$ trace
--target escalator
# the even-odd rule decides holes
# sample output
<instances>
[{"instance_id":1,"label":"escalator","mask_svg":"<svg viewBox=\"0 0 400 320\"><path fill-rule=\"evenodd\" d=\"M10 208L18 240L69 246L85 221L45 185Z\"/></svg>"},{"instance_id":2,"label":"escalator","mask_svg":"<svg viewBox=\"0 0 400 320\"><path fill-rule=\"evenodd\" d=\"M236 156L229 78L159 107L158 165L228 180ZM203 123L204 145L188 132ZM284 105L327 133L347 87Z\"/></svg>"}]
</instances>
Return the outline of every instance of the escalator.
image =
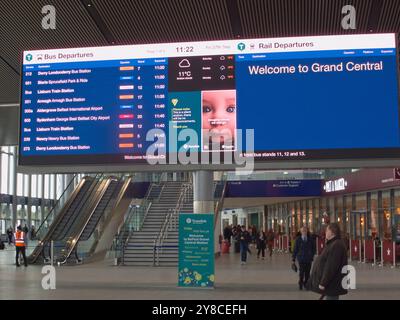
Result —
<instances>
[{"instance_id":1,"label":"escalator","mask_svg":"<svg viewBox=\"0 0 400 320\"><path fill-rule=\"evenodd\" d=\"M107 221L112 215L114 208L117 207L120 201L123 197L132 179L124 177L119 178L109 178L102 188L100 188L96 203L88 208L80 218L74 225L68 237L57 243L57 247L62 249L56 251L53 258L60 264L64 264L70 262L80 262L84 256L85 259L92 253L101 233Z\"/></svg>"},{"instance_id":2,"label":"escalator","mask_svg":"<svg viewBox=\"0 0 400 320\"><path fill-rule=\"evenodd\" d=\"M31 263L39 262L38 258L42 256L45 262L47 259L51 241L62 238L67 236L74 222L84 209L85 204L89 202L92 195L97 189L101 180L102 175L97 175L94 177L84 177L70 195L62 195L53 208L49 213L42 224L37 231L39 243L27 260ZM65 196L69 196L65 203L61 200ZM70 184L67 188L71 188Z\"/></svg>"}]
</instances>

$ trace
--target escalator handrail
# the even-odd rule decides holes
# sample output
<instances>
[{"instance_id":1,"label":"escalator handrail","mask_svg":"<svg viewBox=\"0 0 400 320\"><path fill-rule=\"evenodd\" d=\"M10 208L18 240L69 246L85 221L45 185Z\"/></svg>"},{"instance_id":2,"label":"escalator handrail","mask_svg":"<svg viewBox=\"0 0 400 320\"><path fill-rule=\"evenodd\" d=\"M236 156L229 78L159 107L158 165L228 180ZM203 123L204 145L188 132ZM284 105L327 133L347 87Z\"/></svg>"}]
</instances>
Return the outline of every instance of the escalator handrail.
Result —
<instances>
[{"instance_id":1,"label":"escalator handrail","mask_svg":"<svg viewBox=\"0 0 400 320\"><path fill-rule=\"evenodd\" d=\"M109 178L110 182L106 188L105 186L105 190L97 204L91 212L87 217L84 224L80 229L75 238L76 240L74 244L72 249L71 247L67 257L66 258L67 260L73 251L78 245L82 235L86 228L88 224L91 220L100 203L108 189L109 188L113 178ZM122 188L118 190L117 186L123 181L125 177L123 176L121 177L120 177L115 188L109 198L101 214L99 219L102 219L101 218L108 208L110 204L110 203L121 190ZM97 228L97 223L96 225L93 231Z\"/></svg>"},{"instance_id":2,"label":"escalator handrail","mask_svg":"<svg viewBox=\"0 0 400 320\"><path fill-rule=\"evenodd\" d=\"M117 208L122 200L127 197L126 193L132 181L133 177L134 176L128 176L126 180L120 190L112 210L111 209L111 213ZM93 253L99 240L102 236L105 229L103 227L103 229L99 234L98 238L92 245L89 251L88 250L89 254ZM109 214L102 223L104 227L105 226L108 225L108 224L113 217L113 214Z\"/></svg>"},{"instance_id":3,"label":"escalator handrail","mask_svg":"<svg viewBox=\"0 0 400 320\"><path fill-rule=\"evenodd\" d=\"M84 177L79 183L72 193L71 194L67 201L64 205L59 213L55 218L49 227L49 229L42 239L40 239L38 244L37 246L28 258L30 261L35 262L40 253L43 253L43 249L60 221L68 209L72 204L78 194L81 190L85 183L89 183L88 177ZM35 251L40 250L39 253ZM92 180L91 183L93 182Z\"/></svg>"},{"instance_id":4,"label":"escalator handrail","mask_svg":"<svg viewBox=\"0 0 400 320\"><path fill-rule=\"evenodd\" d=\"M103 174L96 174L95 178L86 193L86 195L84 198L80 199L80 203L84 203L81 208L76 207L74 210L74 213L72 217L75 215L75 217L72 221L71 225L68 228L68 230L66 230L65 226L62 230L62 236L58 235L57 238L54 238L50 239L56 242L62 242L64 247L65 245L65 239L70 229L71 229L75 222L79 214L75 214L76 210L83 211L81 210L86 210L87 207L90 202L91 201L87 202L92 196L93 191L96 191L103 181L101 178L102 178ZM47 253L48 257L52 257L51 256L50 246L46 246L48 247L48 251ZM46 257L44 253L44 258L46 261ZM62 247L61 245L57 247Z\"/></svg>"},{"instance_id":5,"label":"escalator handrail","mask_svg":"<svg viewBox=\"0 0 400 320\"><path fill-rule=\"evenodd\" d=\"M73 178L70 181L67 186L64 190L60 197L58 198L56 202L52 208L46 216L38 228L36 232L36 234L39 234L40 230L44 224L48 219L53 212L60 201L62 197L63 197L67 190L71 185L74 181L78 174L75 174ZM83 177L81 181L85 179L87 177Z\"/></svg>"},{"instance_id":6,"label":"escalator handrail","mask_svg":"<svg viewBox=\"0 0 400 320\"><path fill-rule=\"evenodd\" d=\"M118 195L121 190L123 186L122 184L121 189L118 189L118 185L123 181L125 177L123 176L121 177L120 177L115 188L109 198L104 208L104 209L100 215L99 219L101 219L105 213L106 213L110 206L111 202L111 201L115 199L115 202L112 207L115 207L117 203ZM92 219L94 212L97 210L98 204L95 209L90 216L88 220L85 224L84 228L82 229L82 233L84 232L87 226L87 225ZM80 234L77 242L80 241L81 235L83 234ZM97 227L97 223L96 226L94 229L98 228Z\"/></svg>"},{"instance_id":7,"label":"escalator handrail","mask_svg":"<svg viewBox=\"0 0 400 320\"><path fill-rule=\"evenodd\" d=\"M41 245L44 247L48 244L50 240L58 241L62 241L64 237L60 238L58 237L54 239L51 239L55 230L61 222L65 215L68 210L76 198L77 192L74 197L69 198L73 201L69 201L68 206L64 206L62 216L60 213L57 217L57 220L52 223L51 228L42 242L41 240ZM86 199L90 198L93 191L93 190L97 190L97 186L102 182L101 177L102 179L103 174L96 174L96 175L91 182L91 184L87 192L88 196L85 199ZM77 217L75 217L75 218L68 230L69 230L74 223ZM51 256L50 250L50 246L48 249L49 249L48 256ZM44 258L46 261L46 257L44 251L43 254ZM85 204L82 208L86 206L88 204ZM84 199L81 199L81 201L84 201ZM90 177L85 177L86 179ZM81 189L80 187L79 192ZM68 231L64 232L67 233Z\"/></svg>"},{"instance_id":8,"label":"escalator handrail","mask_svg":"<svg viewBox=\"0 0 400 320\"><path fill-rule=\"evenodd\" d=\"M112 178L107 178L100 183L93 196L90 202L82 212L85 213L87 210L89 213L85 215L84 214L81 220L77 222L77 217L70 228L73 228L73 231L69 233L73 235L67 238L65 242L65 248L67 253L63 255L63 260L58 262L63 265L67 260L70 255L73 251L77 244L78 240L87 224L104 196L105 193L111 184ZM82 225L84 220L84 225Z\"/></svg>"},{"instance_id":9,"label":"escalator handrail","mask_svg":"<svg viewBox=\"0 0 400 320\"><path fill-rule=\"evenodd\" d=\"M102 180L104 174L97 174L93 182L90 186L88 191L87 191L86 195L87 196L80 200L85 203L79 209L79 211L84 212L87 208L92 202L89 200L92 198L93 192L96 192L104 180ZM75 214L71 217L73 218L72 222L67 230L63 229L63 232L62 237L58 236L53 240L59 241L64 240L69 231L73 226L75 222L79 215L80 214ZM78 208L74 209L78 211Z\"/></svg>"}]
</instances>

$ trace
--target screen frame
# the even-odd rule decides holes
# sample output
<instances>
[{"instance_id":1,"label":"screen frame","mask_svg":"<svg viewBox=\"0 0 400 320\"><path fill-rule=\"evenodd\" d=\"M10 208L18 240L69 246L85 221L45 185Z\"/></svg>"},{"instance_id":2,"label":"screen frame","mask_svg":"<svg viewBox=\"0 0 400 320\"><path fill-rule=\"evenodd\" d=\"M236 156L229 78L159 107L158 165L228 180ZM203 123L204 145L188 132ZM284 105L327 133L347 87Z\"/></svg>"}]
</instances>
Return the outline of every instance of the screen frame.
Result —
<instances>
[{"instance_id":1,"label":"screen frame","mask_svg":"<svg viewBox=\"0 0 400 320\"><path fill-rule=\"evenodd\" d=\"M23 164L20 147L22 135L22 108L23 74L25 49L20 56L20 91L18 135L18 159L16 168L17 172L29 174L36 173L59 173L88 172L129 172L134 171L138 172L179 171L195 171L199 170L230 171L240 168L242 166L235 164L163 164L151 165L145 161L142 163L120 163L78 164L74 163L70 165L66 164ZM400 166L400 154L399 157L394 156L386 157L370 157L338 158L303 160L296 159L290 160L285 159L281 160L270 160L254 159L254 170L287 169L312 169L335 168L356 168L389 167L395 167ZM398 32L390 32L384 34L393 34L395 38L395 49L397 71L398 117L400 129L400 50L399 45L400 41ZM345 36L343 35L308 35L305 37L332 36ZM379 35L379 33L362 33L350 35ZM272 39L300 38L304 36L296 36L298 37L268 38ZM44 50L63 49L68 49L74 47L67 47L63 48L48 48ZM249 40L265 39L264 38L240 39L244 41ZM238 40L236 39L223 39L217 41ZM171 45L182 43L182 42L167 43ZM377 149L387 150L391 148L374 148ZM392 149L400 151L400 147ZM342 149L326 149L329 150L344 150ZM111 47L109 45L96 47ZM372 148L362 148L366 151ZM85 157L85 155L79 155L79 157ZM323 149L318 149L317 151L323 151ZM150 43L156 46L157 43ZM37 156L40 157L48 157L46 156Z\"/></svg>"}]
</instances>

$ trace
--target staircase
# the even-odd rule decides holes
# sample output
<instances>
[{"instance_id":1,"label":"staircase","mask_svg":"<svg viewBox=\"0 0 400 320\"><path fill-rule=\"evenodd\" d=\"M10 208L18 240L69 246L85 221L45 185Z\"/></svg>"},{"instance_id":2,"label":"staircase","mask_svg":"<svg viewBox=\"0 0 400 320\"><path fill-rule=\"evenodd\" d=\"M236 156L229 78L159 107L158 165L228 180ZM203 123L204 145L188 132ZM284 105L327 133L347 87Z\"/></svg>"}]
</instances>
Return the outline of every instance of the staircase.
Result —
<instances>
[{"instance_id":1,"label":"staircase","mask_svg":"<svg viewBox=\"0 0 400 320\"><path fill-rule=\"evenodd\" d=\"M154 246L154 242L158 237L163 224L169 211L175 209L183 182L163 182L161 187L153 187L149 195L149 199L152 198L152 203L143 223L143 228L139 231L133 232L129 239L124 249L123 262L124 265L133 266L153 266ZM170 233L170 237L167 242L178 246L178 232ZM171 261L177 265L178 250L176 249L170 259L162 257L166 261L166 265L170 264ZM162 192L158 201L157 201L159 193L162 189ZM190 212L190 208L188 207L183 210L189 210L186 212Z\"/></svg>"},{"instance_id":2,"label":"staircase","mask_svg":"<svg viewBox=\"0 0 400 320\"><path fill-rule=\"evenodd\" d=\"M176 227L169 231L168 232L162 244L163 246L159 251L156 263L157 263L157 266L178 266L178 257L179 253L178 249L179 241L179 236L178 232L179 228L179 217L175 217L177 222L176 223ZM191 188L190 191L185 198L185 200L182 204L181 208L178 213L193 213L193 193Z\"/></svg>"}]
</instances>

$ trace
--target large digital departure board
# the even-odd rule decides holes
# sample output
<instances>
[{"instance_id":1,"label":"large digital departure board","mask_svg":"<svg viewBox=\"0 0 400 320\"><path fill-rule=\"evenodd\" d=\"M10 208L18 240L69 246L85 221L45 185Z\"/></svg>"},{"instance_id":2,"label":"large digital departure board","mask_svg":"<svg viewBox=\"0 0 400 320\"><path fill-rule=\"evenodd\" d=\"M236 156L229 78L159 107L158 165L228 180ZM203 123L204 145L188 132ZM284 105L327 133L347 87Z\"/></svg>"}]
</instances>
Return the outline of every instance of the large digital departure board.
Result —
<instances>
[{"instance_id":1,"label":"large digital departure board","mask_svg":"<svg viewBox=\"0 0 400 320\"><path fill-rule=\"evenodd\" d=\"M253 158L257 161L286 161L336 159L400 158L399 98L398 67L395 34L370 34L364 35L326 36L292 38L258 39L120 46L24 51L23 56L21 96L19 165L147 164L150 159L158 159L170 164L174 156L184 153L203 155L235 153L244 158Z\"/></svg>"}]
</instances>

